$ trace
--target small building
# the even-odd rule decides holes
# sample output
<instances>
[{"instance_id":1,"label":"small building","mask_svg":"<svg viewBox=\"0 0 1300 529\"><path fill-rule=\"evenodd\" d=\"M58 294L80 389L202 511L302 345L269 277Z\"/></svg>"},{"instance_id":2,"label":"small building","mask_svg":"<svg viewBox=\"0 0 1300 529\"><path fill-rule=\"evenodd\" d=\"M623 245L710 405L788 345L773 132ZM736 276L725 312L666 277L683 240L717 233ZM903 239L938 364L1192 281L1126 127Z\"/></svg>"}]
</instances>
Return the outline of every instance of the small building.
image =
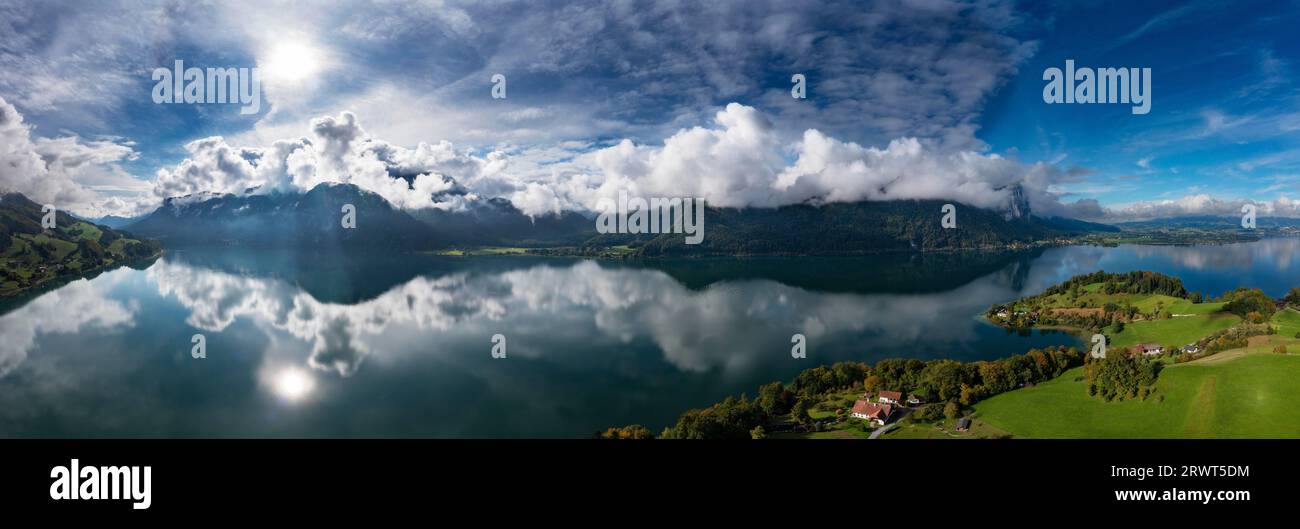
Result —
<instances>
[{"instance_id":1,"label":"small building","mask_svg":"<svg viewBox=\"0 0 1300 529\"><path fill-rule=\"evenodd\" d=\"M1164 349L1162 345L1151 343L1141 343L1136 346L1136 348L1141 354L1150 356L1153 355L1159 355L1164 353Z\"/></svg>"},{"instance_id":2,"label":"small building","mask_svg":"<svg viewBox=\"0 0 1300 529\"><path fill-rule=\"evenodd\" d=\"M852 417L869 421L872 425L883 426L891 417L893 409L889 404L884 404L874 403L864 400L857 400L854 405L851 412Z\"/></svg>"},{"instance_id":3,"label":"small building","mask_svg":"<svg viewBox=\"0 0 1300 529\"><path fill-rule=\"evenodd\" d=\"M1193 344L1188 344L1184 346L1181 350L1182 352L1191 354L1195 354L1200 352L1200 347L1195 343L1191 343Z\"/></svg>"},{"instance_id":4,"label":"small building","mask_svg":"<svg viewBox=\"0 0 1300 529\"><path fill-rule=\"evenodd\" d=\"M901 392L891 391L879 391L877 398L877 402L888 404L897 404L902 403L903 397Z\"/></svg>"},{"instance_id":5,"label":"small building","mask_svg":"<svg viewBox=\"0 0 1300 529\"><path fill-rule=\"evenodd\" d=\"M969 418L964 418L964 417L957 420L956 425L956 431L965 431L969 430L971 422Z\"/></svg>"},{"instance_id":6,"label":"small building","mask_svg":"<svg viewBox=\"0 0 1300 529\"><path fill-rule=\"evenodd\" d=\"M909 406L916 406L920 405L925 404L924 399L914 394L909 394L906 401Z\"/></svg>"}]
</instances>

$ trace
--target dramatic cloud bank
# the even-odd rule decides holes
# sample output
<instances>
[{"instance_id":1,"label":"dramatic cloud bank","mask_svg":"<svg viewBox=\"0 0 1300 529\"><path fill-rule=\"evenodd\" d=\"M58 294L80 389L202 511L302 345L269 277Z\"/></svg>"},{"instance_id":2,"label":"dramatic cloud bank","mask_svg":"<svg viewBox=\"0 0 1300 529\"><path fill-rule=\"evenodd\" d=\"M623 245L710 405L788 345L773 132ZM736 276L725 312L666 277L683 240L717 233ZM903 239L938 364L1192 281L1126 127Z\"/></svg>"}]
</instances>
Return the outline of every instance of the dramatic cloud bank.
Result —
<instances>
[{"instance_id":1,"label":"dramatic cloud bank","mask_svg":"<svg viewBox=\"0 0 1300 529\"><path fill-rule=\"evenodd\" d=\"M996 210L1008 209L1014 188L1021 188L1036 213L1106 221L1138 220L1183 215L1239 215L1243 204L1256 204L1259 216L1300 216L1300 201L1282 197L1269 202L1198 195L1105 208L1092 199L1063 204L1051 187L1075 176L1048 163L1027 164L997 154L943 147L911 136L894 140L882 148L841 140L816 129L805 130L800 138L788 143L761 111L735 102L717 111L710 124L680 129L657 145L637 144L628 138L603 146L571 141L549 148L499 148L479 154L444 141L403 147L370 135L353 112L311 119L305 135L260 146L238 146L217 135L186 144L186 159L158 171L152 183L131 177L119 164L137 156L129 144L105 140L34 137L16 109L0 98L0 187L86 216L144 214L166 198L190 195L303 192L323 183L350 183L378 194L401 209L459 209L469 201L502 196L531 216L568 210L595 211L602 199L616 199L621 190L633 196L700 197L720 207L774 207L791 204L908 199L944 199Z\"/></svg>"},{"instance_id":2,"label":"dramatic cloud bank","mask_svg":"<svg viewBox=\"0 0 1300 529\"><path fill-rule=\"evenodd\" d=\"M447 206L434 200L435 195L451 190L455 181L470 184L498 170L500 165L493 156L481 158L455 151L449 143L419 144L414 150L395 146L367 135L351 112L345 112L337 117L323 117L311 121L311 137L276 141L269 146L253 148L232 146L222 137L204 138L185 145L189 156L174 167L159 169L153 190L155 200L200 193L257 193L305 191L325 182L351 183L380 195L398 207L410 209Z\"/></svg>"},{"instance_id":3,"label":"dramatic cloud bank","mask_svg":"<svg viewBox=\"0 0 1300 529\"><path fill-rule=\"evenodd\" d=\"M505 197L532 214L588 208L620 187L641 194L701 195L720 205L769 206L800 202L927 197L1000 208L1018 183L1037 213L1117 221L1149 215L1234 211L1204 203L1197 193L1273 200L1267 212L1289 212L1284 196L1300 166L1292 60L1268 35L1289 35L1293 5L1253 26L1218 22L1241 14L1227 5L1144 10L1162 22L1161 35L1124 27L1124 18L1054 3L1034 8L1008 0L825 0L815 8L779 0L688 2L673 0L443 0L416 2L326 1L328 7L246 0L188 3L165 0L45 1L0 0L0 145L2 185L85 215L143 213L166 197L189 193L293 191L321 182L350 181L407 208L454 208L471 199ZM1103 108L1072 116L1040 103L1040 60L1055 64L1076 45L1073 35L1123 35L1094 43L1121 63L1147 61L1158 72L1206 68L1235 72L1188 93L1171 84L1156 115L1115 128ZM149 71L179 59L196 66L260 67L266 75L264 109L253 117L212 105L156 105L149 101ZM493 99L489 80L498 73L509 78L509 97ZM791 98L791 78L804 75L807 99ZM1141 54L1154 45L1185 53ZM1062 164L1068 160L1089 170L1081 174Z\"/></svg>"},{"instance_id":4,"label":"dramatic cloud bank","mask_svg":"<svg viewBox=\"0 0 1300 529\"><path fill-rule=\"evenodd\" d=\"M0 91L47 129L134 135L156 185L130 178L108 159L84 165L103 172L96 183L82 175L60 192L57 186L10 185L88 215L143 213L163 198L194 193L268 192L306 189L319 182L353 182L405 208L456 207L465 199L505 197L532 214L590 207L617 186L648 194L697 194L726 205L775 205L803 201L849 200L858 195L926 195L934 180L867 190L896 177L889 164L934 157L936 171L967 162L941 153L968 151L989 165L1008 164L982 155L977 122L987 100L1037 47L1014 34L1027 21L1011 2L829 1L812 9L775 0L688 3L670 1L482 2L454 0L414 3L331 2L330 9L307 12L275 3L240 1L185 5L162 1L112 2L70 9L62 3L1 2L0 59ZM250 121L180 105L135 105L147 80L135 74L182 56L191 64L268 67L267 111ZM311 48L311 77L290 93L274 83L277 51L290 43ZM956 196L986 205L1002 202L1007 175L986 176L982 167L957 178ZM868 175L853 192L837 193L825 188L858 172L853 157L863 158ZM498 71L509 76L509 99L487 98L487 79ZM809 98L797 101L789 96L793 72L807 76ZM132 144L81 142L84 147L127 149L119 157L133 157ZM174 163L177 138L187 138L184 161ZM140 20L154 21L155 31L124 30ZM193 130L218 130L222 137L193 138ZM822 153L799 153L797 144L824 148ZM24 180L41 180L40 171L26 169ZM871 153L858 145L890 146Z\"/></svg>"},{"instance_id":5,"label":"dramatic cloud bank","mask_svg":"<svg viewBox=\"0 0 1300 529\"><path fill-rule=\"evenodd\" d=\"M190 156L175 166L159 170L153 194L158 199L187 194L304 191L324 182L351 183L372 191L402 208L457 207L467 199L505 197L530 216L568 210L595 211L600 199L616 199L621 190L634 196L703 197L713 205L727 207L771 207L799 203L941 198L988 208L1008 208L1014 186L1020 186L1037 210L1056 211L1065 209L1046 188L1064 175L1046 164L1027 165L998 155L965 150L944 150L912 137L895 140L882 149L839 140L815 129L807 129L799 140L786 145L767 117L754 108L733 102L717 112L711 125L681 129L658 145L640 145L626 139L601 149L579 145L556 152L496 150L480 156L443 142L404 148L368 135L352 112L311 120L310 138L280 140L263 147L235 147L219 136L198 140L186 146Z\"/></svg>"}]
</instances>

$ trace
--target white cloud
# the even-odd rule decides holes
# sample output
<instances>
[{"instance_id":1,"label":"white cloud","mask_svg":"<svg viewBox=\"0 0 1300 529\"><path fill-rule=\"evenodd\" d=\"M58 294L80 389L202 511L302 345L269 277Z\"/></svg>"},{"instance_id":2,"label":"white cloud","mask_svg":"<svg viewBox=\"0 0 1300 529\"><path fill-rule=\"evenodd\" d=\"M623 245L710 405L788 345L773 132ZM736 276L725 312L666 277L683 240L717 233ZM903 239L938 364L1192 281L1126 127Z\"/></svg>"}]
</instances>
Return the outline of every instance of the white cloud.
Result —
<instances>
[{"instance_id":1,"label":"white cloud","mask_svg":"<svg viewBox=\"0 0 1300 529\"><path fill-rule=\"evenodd\" d=\"M186 145L189 156L173 167L159 169L153 193L158 199L198 193L265 193L275 191L305 191L325 182L351 183L379 194L396 206L409 209L435 207L434 194L451 189L452 183L445 175L470 184L499 166L492 157L480 158L456 151L447 143L432 144L421 143L411 150L369 137L350 111L336 117L328 116L311 120L311 138L278 140L265 147L235 147L221 137L208 137Z\"/></svg>"},{"instance_id":2,"label":"white cloud","mask_svg":"<svg viewBox=\"0 0 1300 529\"><path fill-rule=\"evenodd\" d=\"M696 196L722 207L772 207L791 204L906 199L950 199L981 207L1002 208L1008 207L1014 184L1022 186L1034 207L1056 213L1062 206L1046 189L1063 175L1046 164L1028 165L996 155L964 150L944 150L912 137L892 141L884 150L835 139L815 129L807 129L799 141L785 146L767 119L754 108L734 103L717 113L714 128L696 127L682 130L665 140L662 146L638 146L627 140L583 158L598 170L588 181L601 182L596 190L569 190L569 200L593 210L600 198L615 198L620 189L645 196Z\"/></svg>"},{"instance_id":3,"label":"white cloud","mask_svg":"<svg viewBox=\"0 0 1300 529\"><path fill-rule=\"evenodd\" d=\"M268 147L234 147L218 136L189 143L190 156L172 168L160 169L154 194L159 198L203 192L219 193L268 192L272 190L307 190L323 182L347 182L377 193L402 208L457 207L454 199L435 202L434 194L458 188L469 198L505 197L530 216L564 210L596 210L601 199L616 199L620 190L634 196L701 197L720 207L775 207L787 204L942 198L986 208L1008 208L1014 185L1024 189L1033 207L1055 215L1065 210L1047 189L1063 175L1049 164L1027 165L1002 156L966 150L946 150L915 138L901 138L882 149L839 140L811 128L799 140L787 145L766 116L754 108L733 102L717 112L711 125L679 129L659 145L639 145L627 139L594 151L581 144L542 149L499 148L481 156L455 149L449 142L421 143L411 150L368 135L352 112L312 119L310 138L277 141Z\"/></svg>"},{"instance_id":4,"label":"white cloud","mask_svg":"<svg viewBox=\"0 0 1300 529\"><path fill-rule=\"evenodd\" d=\"M151 187L150 183L134 178L118 164L136 157L134 150L126 144L105 140L86 140L73 136L54 138L33 138L29 127L15 107L0 96L0 190L18 192L35 201L79 214L91 216L130 213L131 205L121 197L142 194Z\"/></svg>"},{"instance_id":5,"label":"white cloud","mask_svg":"<svg viewBox=\"0 0 1300 529\"><path fill-rule=\"evenodd\" d=\"M174 194L303 188L320 181L349 181L378 192L401 207L437 207L427 196L449 184L444 175L477 196L509 198L530 213L588 206L612 178L579 148L555 163L542 163L560 144L622 138L641 156L654 156L656 172L625 181L654 190L683 182L728 204L780 204L792 193L807 193L816 175L801 175L788 191L769 186L809 129L846 144L882 145L899 138L917 138L926 149L980 151L976 120L987 98L1035 48L1007 33L1023 21L1010 3L992 0L971 7L937 1L921 9L903 2L829 3L816 10L774 0L688 5L671 2L575 2L562 6L522 9L519 2L484 3L441 0L420 3L339 1L329 9L299 10L262 2L107 4L60 18L47 16L63 6L10 5L0 0L0 33L0 72L0 87L47 123L104 129L104 115L155 122L161 139L192 129L170 106L125 116L119 95L132 93L145 78L135 73L173 61L181 48L188 63L261 60L295 42L316 67L299 94L268 80L268 111L252 128L189 142L187 159L158 171L154 193L131 197L142 189L125 172L105 171L80 177L98 196L77 196L83 210L144 208ZM366 132L339 117L303 141L303 122L350 108L382 139L334 137L333 132ZM803 102L790 99L786 83L772 81L777 69L808 73L811 96ZM748 101L754 106L727 116L755 121L696 127L726 101ZM422 159L420 142L454 154L413 174L409 158ZM511 94L506 101L488 98L491 73L508 73ZM146 159L169 159L171 146L144 139ZM66 94L74 87L96 86L108 97L81 101ZM153 22L153 32L105 30L142 17ZM731 158L705 159L709 142ZM709 172L695 183L673 170ZM95 107L93 120L74 112L82 104ZM213 117L213 128L227 131L231 122ZM742 176L733 162L757 172Z\"/></svg>"},{"instance_id":6,"label":"white cloud","mask_svg":"<svg viewBox=\"0 0 1300 529\"><path fill-rule=\"evenodd\" d=\"M691 4L657 1L579 2L542 6L529 2L484 2L446 0L437 2L365 4L340 1L333 16L242 2L223 2L218 27L225 33L234 32L257 48L296 38L331 45L338 51L336 70L348 75L305 98L270 97L277 103L257 126L264 142L312 117L346 107L363 116L372 132L404 145L436 137L479 149L504 141L538 144L597 137L661 138L729 101L745 101L769 114L783 131L797 135L810 126L851 141L876 144L907 135L962 148L980 148L977 119L987 99L1037 47L1008 34L1024 21L1009 2L993 0L971 5L942 2L923 10L902 2L830 2L813 9L776 0ZM801 101L790 99L787 81L794 71L808 75L811 97ZM503 101L489 98L490 77L498 72L508 76L510 96ZM286 36L285 26L292 26L296 36Z\"/></svg>"},{"instance_id":7,"label":"white cloud","mask_svg":"<svg viewBox=\"0 0 1300 529\"><path fill-rule=\"evenodd\" d=\"M1229 216L1242 216L1242 207L1247 204L1255 205L1257 216L1300 217L1300 200L1280 197L1270 201L1264 201L1245 198L1221 198L1202 193L1189 195L1174 199L1143 201L1117 205L1104 209L1104 216L1095 216L1091 217L1112 221L1147 220L1157 218L1194 215Z\"/></svg>"}]
</instances>

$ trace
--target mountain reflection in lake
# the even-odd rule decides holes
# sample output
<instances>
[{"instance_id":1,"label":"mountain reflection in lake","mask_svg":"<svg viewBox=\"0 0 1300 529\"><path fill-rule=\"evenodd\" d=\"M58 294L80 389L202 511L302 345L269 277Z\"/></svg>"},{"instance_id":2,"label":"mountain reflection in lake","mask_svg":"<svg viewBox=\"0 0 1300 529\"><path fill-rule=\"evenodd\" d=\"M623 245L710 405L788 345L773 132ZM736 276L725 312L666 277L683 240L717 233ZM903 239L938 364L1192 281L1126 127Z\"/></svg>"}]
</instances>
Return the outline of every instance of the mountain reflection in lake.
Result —
<instances>
[{"instance_id":1,"label":"mountain reflection in lake","mask_svg":"<svg viewBox=\"0 0 1300 529\"><path fill-rule=\"evenodd\" d=\"M559 259L411 256L369 257L261 252L243 249L173 250L144 270L121 268L4 306L0 322L0 436L322 437L585 437L607 426L642 423L657 431L687 408L702 406L777 379L787 380L802 369L841 360L873 361L889 357L977 359L1001 357L1052 344L1078 344L1068 334L1010 334L977 319L986 306L1036 292L1079 272L1147 268L1185 276L1189 288L1218 293L1240 276L1257 281L1275 296L1296 273L1289 261L1296 239L1217 247L1071 247L1032 252L876 256L872 257L673 261L644 265ZM790 337L797 332L808 337L808 359L792 359ZM508 358L491 358L491 335L506 335ZM191 359L191 335L206 336L207 358ZM1246 268L1232 256L1245 252Z\"/></svg>"}]
</instances>

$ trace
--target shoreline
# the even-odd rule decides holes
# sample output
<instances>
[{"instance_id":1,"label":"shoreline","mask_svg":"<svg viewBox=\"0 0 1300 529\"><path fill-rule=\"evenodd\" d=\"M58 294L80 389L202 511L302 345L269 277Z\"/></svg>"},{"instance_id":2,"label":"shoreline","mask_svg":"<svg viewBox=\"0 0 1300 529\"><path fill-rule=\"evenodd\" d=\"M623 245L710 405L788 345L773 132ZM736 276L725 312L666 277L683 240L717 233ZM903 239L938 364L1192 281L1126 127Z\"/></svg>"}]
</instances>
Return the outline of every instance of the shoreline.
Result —
<instances>
[{"instance_id":1,"label":"shoreline","mask_svg":"<svg viewBox=\"0 0 1300 529\"><path fill-rule=\"evenodd\" d=\"M128 266L139 263L153 261L159 258L165 253L165 249L160 248L158 252L146 257L112 262L81 271L74 275L66 276L56 275L7 293L0 294L0 304L4 304L26 295L38 294L67 284L77 280L97 276L103 272L110 271L123 266Z\"/></svg>"},{"instance_id":2,"label":"shoreline","mask_svg":"<svg viewBox=\"0 0 1300 529\"><path fill-rule=\"evenodd\" d=\"M822 253L709 253L663 254L650 256L636 255L635 251L614 251L618 246L604 247L599 250L562 253L558 251L581 248L576 246L519 247L499 246L471 246L432 250L419 250L415 253L452 257L504 256L567 257L609 260L714 259L737 259L793 257L858 257L884 255L900 255L951 254L983 252L1007 252L1079 246L1106 247L1135 246L1177 247L1220 246L1252 243L1264 240L1294 238L1286 234L1272 237L1240 238L1235 239L1179 242L1155 241L1102 241L1088 240L1038 241L1030 243L946 248L888 248Z\"/></svg>"}]
</instances>

